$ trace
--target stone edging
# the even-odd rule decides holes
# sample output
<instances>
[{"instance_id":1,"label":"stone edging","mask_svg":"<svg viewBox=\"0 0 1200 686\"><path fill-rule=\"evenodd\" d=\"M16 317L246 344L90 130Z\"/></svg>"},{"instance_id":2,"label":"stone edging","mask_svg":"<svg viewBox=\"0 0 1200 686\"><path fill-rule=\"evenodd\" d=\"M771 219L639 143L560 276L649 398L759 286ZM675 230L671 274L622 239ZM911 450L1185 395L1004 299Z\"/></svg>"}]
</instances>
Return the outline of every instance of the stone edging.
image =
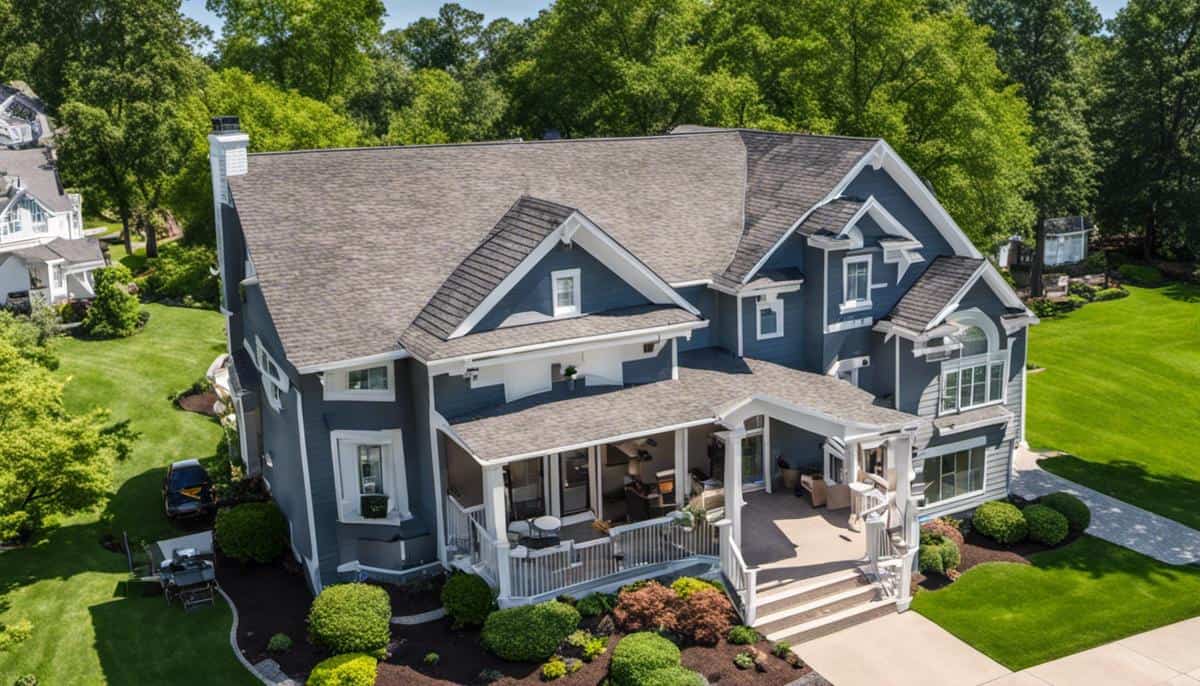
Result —
<instances>
[{"instance_id":1,"label":"stone edging","mask_svg":"<svg viewBox=\"0 0 1200 686\"><path fill-rule=\"evenodd\" d=\"M446 612L444 606L424 613L412 615L400 616L392 616L391 623L395 625L403 625L407 626L423 624L438 620L446 616Z\"/></svg>"},{"instance_id":2,"label":"stone edging","mask_svg":"<svg viewBox=\"0 0 1200 686\"><path fill-rule=\"evenodd\" d=\"M242 653L237 644L238 611L231 598L218 585L217 590L223 598L230 608L233 618L229 635L229 639L231 647L235 656L244 667L257 679L266 686L275 686L275 682L269 680L261 674L257 670L246 658Z\"/></svg>"}]
</instances>

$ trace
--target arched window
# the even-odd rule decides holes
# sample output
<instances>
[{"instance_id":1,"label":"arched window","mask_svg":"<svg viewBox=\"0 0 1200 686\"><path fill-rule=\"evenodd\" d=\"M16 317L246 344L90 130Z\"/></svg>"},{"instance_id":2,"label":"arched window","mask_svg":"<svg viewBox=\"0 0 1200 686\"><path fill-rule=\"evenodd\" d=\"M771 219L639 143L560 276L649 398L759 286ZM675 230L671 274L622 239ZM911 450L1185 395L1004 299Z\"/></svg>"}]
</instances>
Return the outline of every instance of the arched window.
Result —
<instances>
[{"instance_id":1,"label":"arched window","mask_svg":"<svg viewBox=\"0 0 1200 686\"><path fill-rule=\"evenodd\" d=\"M940 413L944 415L1004 401L1005 375L1007 351L1001 348L999 332L990 317L977 310L968 310L951 317L951 323L964 328L955 337L962 346L958 357L942 363Z\"/></svg>"}]
</instances>

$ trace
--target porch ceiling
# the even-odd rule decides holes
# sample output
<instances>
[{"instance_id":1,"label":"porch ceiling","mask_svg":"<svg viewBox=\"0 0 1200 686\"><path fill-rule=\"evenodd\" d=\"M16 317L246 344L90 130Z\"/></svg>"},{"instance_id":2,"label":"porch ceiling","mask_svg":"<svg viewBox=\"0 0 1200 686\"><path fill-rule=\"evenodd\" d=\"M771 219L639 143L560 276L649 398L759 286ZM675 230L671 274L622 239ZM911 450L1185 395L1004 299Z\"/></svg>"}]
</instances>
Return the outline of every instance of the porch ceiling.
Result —
<instances>
[{"instance_id":1,"label":"porch ceiling","mask_svg":"<svg viewBox=\"0 0 1200 686\"><path fill-rule=\"evenodd\" d=\"M480 462L502 462L676 428L718 421L730 416L746 414L747 408L759 403L770 414L796 425L810 419L812 428L853 428L855 433L896 430L925 420L876 404L873 395L832 377L810 373L755 359L740 359L718 351L705 350L679 354L679 379L622 388L582 388L576 396L553 402L540 401L536 396L495 408L486 413L450 420L448 430Z\"/></svg>"}]
</instances>

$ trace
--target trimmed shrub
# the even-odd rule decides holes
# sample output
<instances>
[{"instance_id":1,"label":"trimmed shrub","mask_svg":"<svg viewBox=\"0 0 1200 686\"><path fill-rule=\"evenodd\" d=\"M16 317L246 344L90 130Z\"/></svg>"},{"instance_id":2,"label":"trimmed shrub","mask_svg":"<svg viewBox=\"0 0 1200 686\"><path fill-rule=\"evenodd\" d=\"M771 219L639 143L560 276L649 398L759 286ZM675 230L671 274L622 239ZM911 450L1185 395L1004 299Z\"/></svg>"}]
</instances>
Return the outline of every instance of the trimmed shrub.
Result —
<instances>
[{"instance_id":1,"label":"trimmed shrub","mask_svg":"<svg viewBox=\"0 0 1200 686\"><path fill-rule=\"evenodd\" d=\"M567 668L566 663L560 658L556 657L542 665L541 671L542 680L551 681L566 676L567 672Z\"/></svg>"},{"instance_id":2,"label":"trimmed shrub","mask_svg":"<svg viewBox=\"0 0 1200 686\"><path fill-rule=\"evenodd\" d=\"M1057 308L1053 302L1046 298L1035 298L1028 301L1028 305L1037 317L1042 318L1047 318L1055 316L1058 312Z\"/></svg>"},{"instance_id":3,"label":"trimmed shrub","mask_svg":"<svg viewBox=\"0 0 1200 686\"><path fill-rule=\"evenodd\" d=\"M972 519L974 528L982 534L1002 544L1011 545L1024 540L1028 532L1028 528L1024 517L1019 509L1010 503L1003 501L993 501L982 504L975 512Z\"/></svg>"},{"instance_id":4,"label":"trimmed shrub","mask_svg":"<svg viewBox=\"0 0 1200 686\"><path fill-rule=\"evenodd\" d=\"M1090 524L1091 516L1089 507L1079 498L1069 493L1063 492L1057 492L1045 496L1040 499L1039 503L1060 513L1066 518L1071 532L1076 533L1081 533L1087 529Z\"/></svg>"},{"instance_id":5,"label":"trimmed shrub","mask_svg":"<svg viewBox=\"0 0 1200 686\"><path fill-rule=\"evenodd\" d=\"M158 257L148 259L146 263L147 272L138 280L146 295L153 297L177 299L190 298L197 302L213 307L219 303L218 279L209 269L217 264L216 252L207 246L185 246L174 242L160 246Z\"/></svg>"},{"instance_id":6,"label":"trimmed shrub","mask_svg":"<svg viewBox=\"0 0 1200 686\"><path fill-rule=\"evenodd\" d=\"M953 541L960 546L965 544L964 538L959 528L942 518L938 518L921 526L921 532L924 534L934 534Z\"/></svg>"},{"instance_id":7,"label":"trimmed shrub","mask_svg":"<svg viewBox=\"0 0 1200 686\"><path fill-rule=\"evenodd\" d=\"M440 597L442 604L456 627L482 625L495 606L495 598L493 590L483 578L477 575L456 573L449 577L443 587Z\"/></svg>"},{"instance_id":8,"label":"trimmed shrub","mask_svg":"<svg viewBox=\"0 0 1200 686\"><path fill-rule=\"evenodd\" d=\"M961 562L961 552L958 544L952 539L939 533L933 533L922 531L918 556L918 568L921 573L926 574L933 572L944 574L958 567Z\"/></svg>"},{"instance_id":9,"label":"trimmed shrub","mask_svg":"<svg viewBox=\"0 0 1200 686\"><path fill-rule=\"evenodd\" d=\"M293 647L293 641L286 633L276 633L270 638L267 646L267 650L274 653L285 652L289 650Z\"/></svg>"},{"instance_id":10,"label":"trimmed shrub","mask_svg":"<svg viewBox=\"0 0 1200 686\"><path fill-rule=\"evenodd\" d=\"M287 522L278 507L273 502L255 502L242 504L218 511L215 523L215 539L217 544L227 556L240 561L270 562L278 558L285 550L288 540Z\"/></svg>"},{"instance_id":11,"label":"trimmed shrub","mask_svg":"<svg viewBox=\"0 0 1200 686\"><path fill-rule=\"evenodd\" d=\"M1120 299L1129 296L1129 292L1122 288L1107 288L1099 290L1095 295L1094 301L1106 301Z\"/></svg>"},{"instance_id":12,"label":"trimmed shrub","mask_svg":"<svg viewBox=\"0 0 1200 686\"><path fill-rule=\"evenodd\" d=\"M608 594L598 593L592 593L577 601L576 608L583 617L595 617L606 613L612 610L615 604L615 597Z\"/></svg>"},{"instance_id":13,"label":"trimmed shrub","mask_svg":"<svg viewBox=\"0 0 1200 686\"><path fill-rule=\"evenodd\" d=\"M32 635L33 629L33 625L31 621L27 619L22 619L7 625L0 624L0 652L4 652L21 643L29 639Z\"/></svg>"},{"instance_id":14,"label":"trimmed shrub","mask_svg":"<svg viewBox=\"0 0 1200 686\"><path fill-rule=\"evenodd\" d=\"M1136 285L1145 286L1156 286L1161 284L1163 280L1163 274L1156 268L1151 266L1131 264L1124 264L1117 268L1122 280Z\"/></svg>"},{"instance_id":15,"label":"trimmed shrub","mask_svg":"<svg viewBox=\"0 0 1200 686\"><path fill-rule=\"evenodd\" d=\"M1027 524L1029 539L1050 546L1054 546L1062 542L1069 533L1069 526L1067 518L1057 511L1045 505L1034 504L1027 507L1022 511Z\"/></svg>"},{"instance_id":16,"label":"trimmed shrub","mask_svg":"<svg viewBox=\"0 0 1200 686\"><path fill-rule=\"evenodd\" d=\"M1085 297L1074 295L1069 295L1068 298L1061 306L1064 311L1070 311L1082 308L1085 305L1091 301Z\"/></svg>"},{"instance_id":17,"label":"trimmed shrub","mask_svg":"<svg viewBox=\"0 0 1200 686\"><path fill-rule=\"evenodd\" d=\"M314 600L308 616L308 626L311 639L314 643L328 647L335 653L369 653L385 649L390 639L391 604L388 594L378 586L362 583L348 583L326 587Z\"/></svg>"},{"instance_id":18,"label":"trimmed shrub","mask_svg":"<svg viewBox=\"0 0 1200 686\"><path fill-rule=\"evenodd\" d=\"M758 632L751 627L743 625L739 625L732 628L729 633L727 639L729 643L739 645L748 645L756 643L761 637Z\"/></svg>"},{"instance_id":19,"label":"trimmed shrub","mask_svg":"<svg viewBox=\"0 0 1200 686\"><path fill-rule=\"evenodd\" d=\"M685 599L695 592L717 588L713 583L706 580L694 577L680 577L673 582L670 587L677 595L681 599Z\"/></svg>"},{"instance_id":20,"label":"trimmed shrub","mask_svg":"<svg viewBox=\"0 0 1200 686\"><path fill-rule=\"evenodd\" d=\"M707 686L707 682L702 675L679 665L656 669L648 675L647 683L656 686Z\"/></svg>"},{"instance_id":21,"label":"trimmed shrub","mask_svg":"<svg viewBox=\"0 0 1200 686\"><path fill-rule=\"evenodd\" d=\"M733 662L736 667L741 670L747 670L754 667L754 657L748 652L743 652L738 654L733 658Z\"/></svg>"},{"instance_id":22,"label":"trimmed shrub","mask_svg":"<svg viewBox=\"0 0 1200 686\"><path fill-rule=\"evenodd\" d=\"M623 590L613 611L613 617L620 627L627 632L667 629L674 630L677 624L676 601L677 597L673 591L656 582L650 582L640 586L635 590Z\"/></svg>"},{"instance_id":23,"label":"trimmed shrub","mask_svg":"<svg viewBox=\"0 0 1200 686\"><path fill-rule=\"evenodd\" d=\"M734 617L734 609L728 597L723 592L711 589L695 592L685 600L681 601L677 616L676 630L689 641L702 645L714 645L730 631Z\"/></svg>"},{"instance_id":24,"label":"trimmed shrub","mask_svg":"<svg viewBox=\"0 0 1200 686\"><path fill-rule=\"evenodd\" d=\"M497 611L488 615L482 630L482 643L485 648L504 660L519 662L534 662L547 660L558 647L577 627L581 619L578 611L569 605L556 601L548 601L539 604L516 607Z\"/></svg>"},{"instance_id":25,"label":"trimmed shrub","mask_svg":"<svg viewBox=\"0 0 1200 686\"><path fill-rule=\"evenodd\" d=\"M307 686L373 686L376 680L377 660L370 655L359 653L347 653L329 658L317 664L313 669L306 682Z\"/></svg>"},{"instance_id":26,"label":"trimmed shrub","mask_svg":"<svg viewBox=\"0 0 1200 686\"><path fill-rule=\"evenodd\" d=\"M1070 295L1081 297L1089 301L1094 299L1097 291L1096 287L1082 281L1073 281L1069 283L1068 291Z\"/></svg>"},{"instance_id":27,"label":"trimmed shrub","mask_svg":"<svg viewBox=\"0 0 1200 686\"><path fill-rule=\"evenodd\" d=\"M440 655L435 652L429 652L424 655L423 662L428 665L435 665L439 663L440 659Z\"/></svg>"},{"instance_id":28,"label":"trimmed shrub","mask_svg":"<svg viewBox=\"0 0 1200 686\"><path fill-rule=\"evenodd\" d=\"M140 304L137 297L130 293L129 287L132 277L128 269L120 264L110 267L98 269L94 272L95 296L82 323L82 328L88 335L99 338L115 338L131 336L144 323L139 315L140 311Z\"/></svg>"},{"instance_id":29,"label":"trimmed shrub","mask_svg":"<svg viewBox=\"0 0 1200 686\"><path fill-rule=\"evenodd\" d=\"M659 683L652 678L661 669L679 666L681 658L679 648L665 638L650 632L631 633L621 639L614 650L610 665L610 673L614 686L654 686Z\"/></svg>"}]
</instances>

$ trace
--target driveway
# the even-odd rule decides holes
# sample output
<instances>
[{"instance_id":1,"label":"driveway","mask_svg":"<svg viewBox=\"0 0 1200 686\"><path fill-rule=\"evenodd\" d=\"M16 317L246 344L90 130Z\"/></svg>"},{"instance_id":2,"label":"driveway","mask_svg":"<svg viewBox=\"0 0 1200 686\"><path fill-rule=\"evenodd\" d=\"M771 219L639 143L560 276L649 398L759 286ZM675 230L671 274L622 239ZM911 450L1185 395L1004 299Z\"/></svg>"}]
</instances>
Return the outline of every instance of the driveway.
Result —
<instances>
[{"instance_id":1,"label":"driveway","mask_svg":"<svg viewBox=\"0 0 1200 686\"><path fill-rule=\"evenodd\" d=\"M1057 686L1200 686L1200 618L1190 619L1014 673L979 652L915 612L889 615L795 647L798 654L835 686Z\"/></svg>"}]
</instances>

